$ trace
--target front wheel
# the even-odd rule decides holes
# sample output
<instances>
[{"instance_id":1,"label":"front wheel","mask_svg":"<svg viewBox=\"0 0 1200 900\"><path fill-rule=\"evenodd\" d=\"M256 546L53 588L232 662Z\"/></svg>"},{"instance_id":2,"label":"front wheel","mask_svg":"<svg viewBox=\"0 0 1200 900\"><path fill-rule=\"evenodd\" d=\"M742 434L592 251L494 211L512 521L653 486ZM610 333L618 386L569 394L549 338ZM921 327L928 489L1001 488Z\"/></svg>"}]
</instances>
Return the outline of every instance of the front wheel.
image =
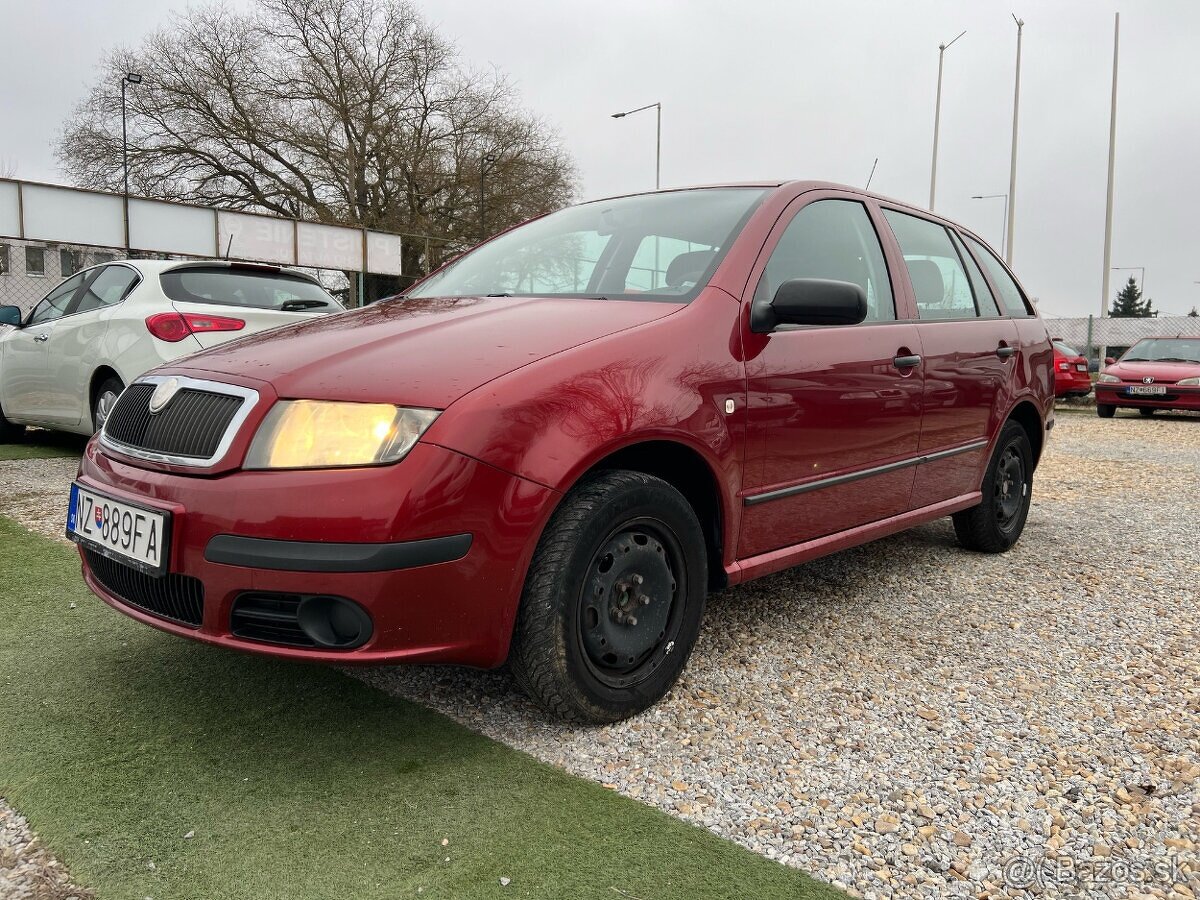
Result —
<instances>
[{"instance_id":1,"label":"front wheel","mask_svg":"<svg viewBox=\"0 0 1200 900\"><path fill-rule=\"evenodd\" d=\"M119 378L112 376L101 383L94 396L92 406L93 433L100 432L124 388L123 384Z\"/></svg>"},{"instance_id":2,"label":"front wheel","mask_svg":"<svg viewBox=\"0 0 1200 900\"><path fill-rule=\"evenodd\" d=\"M1142 417L1152 417L1155 413L1155 409L1151 408L1144 408L1139 408L1139 412Z\"/></svg>"},{"instance_id":3,"label":"front wheel","mask_svg":"<svg viewBox=\"0 0 1200 900\"><path fill-rule=\"evenodd\" d=\"M699 632L706 597L707 561L703 531L691 506L679 491L663 480L639 472L612 469L587 477L565 497L541 536L529 570L515 626L509 666L520 686L547 710L569 721L594 725L620 720L650 707L668 692L684 667Z\"/></svg>"},{"instance_id":4,"label":"front wheel","mask_svg":"<svg viewBox=\"0 0 1200 900\"><path fill-rule=\"evenodd\" d=\"M953 515L953 523L958 540L964 548L981 552L997 553L1009 550L1021 535L1030 508L1033 467L1032 453L1028 437L1023 427L1012 420L1004 425L983 481L981 504Z\"/></svg>"},{"instance_id":5,"label":"front wheel","mask_svg":"<svg viewBox=\"0 0 1200 900\"><path fill-rule=\"evenodd\" d=\"M1110 418L1114 417L1117 408L1113 405L1101 404L1097 404L1096 409L1097 415L1101 418Z\"/></svg>"}]
</instances>

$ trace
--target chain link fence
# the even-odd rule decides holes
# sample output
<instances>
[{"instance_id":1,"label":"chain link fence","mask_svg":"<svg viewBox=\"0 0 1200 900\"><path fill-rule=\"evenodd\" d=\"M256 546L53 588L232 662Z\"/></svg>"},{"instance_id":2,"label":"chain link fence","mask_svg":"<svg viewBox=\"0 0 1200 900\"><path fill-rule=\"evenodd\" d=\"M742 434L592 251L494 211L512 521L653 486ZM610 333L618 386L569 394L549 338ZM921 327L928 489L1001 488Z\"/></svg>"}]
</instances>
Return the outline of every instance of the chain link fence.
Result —
<instances>
[{"instance_id":1,"label":"chain link fence","mask_svg":"<svg viewBox=\"0 0 1200 900\"><path fill-rule=\"evenodd\" d=\"M1108 356L1118 356L1131 346L1144 338L1160 336L1191 336L1200 337L1200 317L1184 316L1134 318L1099 318L1089 316L1070 318L1045 318L1045 323L1053 338L1059 339L1091 358L1098 358L1102 347Z\"/></svg>"}]
</instances>

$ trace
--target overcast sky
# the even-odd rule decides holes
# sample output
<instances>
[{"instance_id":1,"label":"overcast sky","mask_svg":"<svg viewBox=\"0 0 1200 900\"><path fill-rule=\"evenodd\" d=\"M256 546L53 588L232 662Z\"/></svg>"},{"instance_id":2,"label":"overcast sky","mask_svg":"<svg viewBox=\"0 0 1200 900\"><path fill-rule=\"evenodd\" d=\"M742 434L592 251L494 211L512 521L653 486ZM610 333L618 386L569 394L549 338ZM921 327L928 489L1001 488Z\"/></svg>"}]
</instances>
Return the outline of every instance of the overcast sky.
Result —
<instances>
[{"instance_id":1,"label":"overcast sky","mask_svg":"<svg viewBox=\"0 0 1200 900\"><path fill-rule=\"evenodd\" d=\"M610 113L661 100L663 107L662 186L769 177L818 178L862 186L878 156L872 189L919 205L927 203L938 46L965 29L966 35L946 52L937 211L978 231L1000 249L1004 202L969 198L1008 190L1016 30L1010 11L1025 18L1013 267L1048 316L1097 313L1100 305L1114 2L1103 0L1022 0L1024 8L990 0L767 2L763 0L606 0L601 5L547 0L418 0L417 4L474 66L495 65L515 80L527 106L559 129L578 165L585 199L654 187L654 113L614 120ZM1200 296L1200 1L1143 0L1126 4L1122 17L1113 266L1145 266L1148 293L1164 313L1185 314ZM17 166L17 177L62 182L52 151L59 128L91 80L103 48L132 43L188 5L182 0L0 0L0 160ZM1113 292L1129 273L1114 272Z\"/></svg>"}]
</instances>

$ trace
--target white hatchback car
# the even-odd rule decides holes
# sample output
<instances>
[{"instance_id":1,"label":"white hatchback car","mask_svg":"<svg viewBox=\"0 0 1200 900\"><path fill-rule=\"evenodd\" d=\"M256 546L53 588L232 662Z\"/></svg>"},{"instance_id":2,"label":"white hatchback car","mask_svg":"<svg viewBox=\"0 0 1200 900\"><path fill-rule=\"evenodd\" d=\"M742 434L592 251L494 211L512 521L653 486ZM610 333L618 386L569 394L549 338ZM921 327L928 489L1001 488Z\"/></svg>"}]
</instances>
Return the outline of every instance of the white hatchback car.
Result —
<instances>
[{"instance_id":1,"label":"white hatchback car","mask_svg":"<svg viewBox=\"0 0 1200 900\"><path fill-rule=\"evenodd\" d=\"M304 273L276 266L220 261L124 260L86 268L57 286L24 317L16 306L0 306L0 325L16 326L0 334L0 442L18 438L26 424L87 435L99 430L124 387L152 368L228 340L344 309L317 281Z\"/></svg>"}]
</instances>

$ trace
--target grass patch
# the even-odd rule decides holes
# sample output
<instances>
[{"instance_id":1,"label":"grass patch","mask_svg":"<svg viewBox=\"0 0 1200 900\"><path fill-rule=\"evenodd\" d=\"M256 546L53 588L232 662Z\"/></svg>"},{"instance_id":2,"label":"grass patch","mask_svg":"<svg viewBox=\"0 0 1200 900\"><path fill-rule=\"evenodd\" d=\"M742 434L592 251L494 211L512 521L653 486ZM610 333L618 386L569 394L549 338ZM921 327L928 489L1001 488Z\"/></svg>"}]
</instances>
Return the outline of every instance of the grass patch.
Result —
<instances>
[{"instance_id":1,"label":"grass patch","mask_svg":"<svg viewBox=\"0 0 1200 900\"><path fill-rule=\"evenodd\" d=\"M709 834L484 738L424 708L392 698L328 668L283 663L194 644L137 624L103 605L82 586L75 553L0 519L0 789L82 883L103 898L401 898L556 897L568 898L841 897L835 890Z\"/></svg>"},{"instance_id":2,"label":"grass patch","mask_svg":"<svg viewBox=\"0 0 1200 900\"><path fill-rule=\"evenodd\" d=\"M28 428L23 439L20 443L0 444L0 461L63 457L81 457L87 439L78 435Z\"/></svg>"}]
</instances>

